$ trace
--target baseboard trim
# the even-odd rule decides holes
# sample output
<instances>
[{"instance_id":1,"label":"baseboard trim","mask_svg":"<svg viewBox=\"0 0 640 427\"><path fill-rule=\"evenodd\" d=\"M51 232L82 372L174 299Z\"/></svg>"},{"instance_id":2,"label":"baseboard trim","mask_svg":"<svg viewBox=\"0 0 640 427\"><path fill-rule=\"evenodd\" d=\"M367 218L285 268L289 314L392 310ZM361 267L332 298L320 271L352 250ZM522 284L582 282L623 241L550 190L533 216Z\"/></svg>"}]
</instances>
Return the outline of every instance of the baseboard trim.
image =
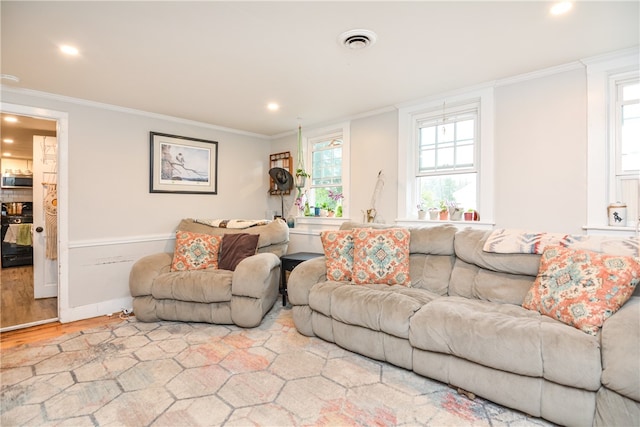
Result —
<instances>
[{"instance_id":1,"label":"baseboard trim","mask_svg":"<svg viewBox=\"0 0 640 427\"><path fill-rule=\"evenodd\" d=\"M86 305L77 307L71 307L67 309L60 309L59 318L60 323L67 323L79 320L89 319L90 318L117 313L122 311L123 308L132 309L132 297L125 297L106 301L103 301L99 303Z\"/></svg>"}]
</instances>

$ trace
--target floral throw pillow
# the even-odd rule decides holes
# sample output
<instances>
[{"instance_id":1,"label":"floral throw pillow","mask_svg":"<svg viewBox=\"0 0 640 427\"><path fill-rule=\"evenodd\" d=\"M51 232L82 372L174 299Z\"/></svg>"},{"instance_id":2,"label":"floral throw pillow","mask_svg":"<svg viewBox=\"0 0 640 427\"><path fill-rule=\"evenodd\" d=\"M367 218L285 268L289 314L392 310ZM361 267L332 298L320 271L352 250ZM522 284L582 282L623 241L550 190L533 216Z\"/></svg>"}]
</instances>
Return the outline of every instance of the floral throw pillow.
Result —
<instances>
[{"instance_id":1,"label":"floral throw pillow","mask_svg":"<svg viewBox=\"0 0 640 427\"><path fill-rule=\"evenodd\" d=\"M537 277L527 294L522 305L525 308L538 311L543 314L577 328L591 335L596 335L606 319L612 315L629 299L640 280L640 258L625 256L610 255L584 250L575 250L560 246L550 246L543 252Z\"/></svg>"},{"instance_id":2,"label":"floral throw pillow","mask_svg":"<svg viewBox=\"0 0 640 427\"><path fill-rule=\"evenodd\" d=\"M391 228L387 229L354 229L353 284L383 284L392 285L397 284L410 286L409 267L410 233L407 228Z\"/></svg>"},{"instance_id":3,"label":"floral throw pillow","mask_svg":"<svg viewBox=\"0 0 640 427\"><path fill-rule=\"evenodd\" d=\"M176 240L174 254L171 267L171 271L179 271L194 270L212 268L217 269L220 244L222 239L221 236L216 236L179 230L176 234Z\"/></svg>"},{"instance_id":4,"label":"floral throw pillow","mask_svg":"<svg viewBox=\"0 0 640 427\"><path fill-rule=\"evenodd\" d=\"M352 230L333 230L329 231L321 231L320 236L326 261L327 279L335 281L351 281L352 277L354 244L353 246L353 234Z\"/></svg>"}]
</instances>

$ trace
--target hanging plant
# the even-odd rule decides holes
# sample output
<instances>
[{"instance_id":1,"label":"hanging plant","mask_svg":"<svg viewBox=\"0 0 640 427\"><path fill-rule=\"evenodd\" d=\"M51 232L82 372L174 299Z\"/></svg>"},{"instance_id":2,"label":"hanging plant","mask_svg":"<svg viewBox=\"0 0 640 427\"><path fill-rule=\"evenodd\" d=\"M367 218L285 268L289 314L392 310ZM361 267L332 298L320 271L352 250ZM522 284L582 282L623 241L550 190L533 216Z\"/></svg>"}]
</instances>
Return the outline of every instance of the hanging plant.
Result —
<instances>
[{"instance_id":1,"label":"hanging plant","mask_svg":"<svg viewBox=\"0 0 640 427\"><path fill-rule=\"evenodd\" d=\"M311 176L305 170L304 165L302 145L301 127L299 124L298 131L298 165L295 173L296 179L296 187L304 187L306 182L306 178Z\"/></svg>"}]
</instances>

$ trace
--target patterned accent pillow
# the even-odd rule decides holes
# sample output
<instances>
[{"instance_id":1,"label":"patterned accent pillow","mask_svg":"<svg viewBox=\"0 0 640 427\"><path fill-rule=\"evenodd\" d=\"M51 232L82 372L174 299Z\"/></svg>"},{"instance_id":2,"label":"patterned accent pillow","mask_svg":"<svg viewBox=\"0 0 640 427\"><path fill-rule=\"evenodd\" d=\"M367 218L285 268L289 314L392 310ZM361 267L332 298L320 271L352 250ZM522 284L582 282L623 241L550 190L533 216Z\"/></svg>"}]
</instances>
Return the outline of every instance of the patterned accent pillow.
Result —
<instances>
[{"instance_id":1,"label":"patterned accent pillow","mask_svg":"<svg viewBox=\"0 0 640 427\"><path fill-rule=\"evenodd\" d=\"M559 246L550 246L543 252L537 277L524 299L522 306L527 309L536 310L543 314L579 329L591 335L596 335L606 319L612 315L629 299L640 280L640 258L626 256L610 255L584 250L575 250Z\"/></svg>"},{"instance_id":2,"label":"patterned accent pillow","mask_svg":"<svg viewBox=\"0 0 640 427\"><path fill-rule=\"evenodd\" d=\"M354 248L353 239L353 230L331 230L329 231L321 231L320 236L326 261L327 279L335 281L351 281L352 277Z\"/></svg>"},{"instance_id":3,"label":"patterned accent pillow","mask_svg":"<svg viewBox=\"0 0 640 427\"><path fill-rule=\"evenodd\" d=\"M353 284L383 284L392 285L397 284L410 286L409 267L410 241L410 231L405 228L391 228L387 229L358 229L354 230Z\"/></svg>"},{"instance_id":4,"label":"patterned accent pillow","mask_svg":"<svg viewBox=\"0 0 640 427\"><path fill-rule=\"evenodd\" d=\"M222 239L221 236L216 236L185 231L176 231L176 240L174 254L171 267L171 271L179 271L194 270L212 268L217 269L220 244Z\"/></svg>"}]
</instances>

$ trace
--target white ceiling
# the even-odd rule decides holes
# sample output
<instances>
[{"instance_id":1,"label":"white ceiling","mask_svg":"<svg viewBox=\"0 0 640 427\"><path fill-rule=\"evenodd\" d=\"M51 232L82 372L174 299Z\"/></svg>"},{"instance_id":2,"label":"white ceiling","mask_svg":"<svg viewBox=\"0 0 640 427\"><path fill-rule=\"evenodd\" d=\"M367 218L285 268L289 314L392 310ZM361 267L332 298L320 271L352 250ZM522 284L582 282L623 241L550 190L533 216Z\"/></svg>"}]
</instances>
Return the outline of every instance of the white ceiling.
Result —
<instances>
[{"instance_id":1,"label":"white ceiling","mask_svg":"<svg viewBox=\"0 0 640 427\"><path fill-rule=\"evenodd\" d=\"M294 131L300 119L303 126L323 123L427 97L435 94L566 63L639 44L639 1L578 1L570 13L556 18L549 15L550 1L472 1L394 1L314 2L306 1L256 2L230 1L170 2L166 1L43 2L1 0L1 73L20 77L18 84L3 79L3 85L47 92L173 116L269 136ZM339 33L356 28L372 29L379 38L373 46L361 51L347 50L336 41ZM73 44L81 50L78 58L65 57L58 52L59 44ZM274 113L265 109L268 102L279 102L281 109Z\"/></svg>"}]
</instances>

